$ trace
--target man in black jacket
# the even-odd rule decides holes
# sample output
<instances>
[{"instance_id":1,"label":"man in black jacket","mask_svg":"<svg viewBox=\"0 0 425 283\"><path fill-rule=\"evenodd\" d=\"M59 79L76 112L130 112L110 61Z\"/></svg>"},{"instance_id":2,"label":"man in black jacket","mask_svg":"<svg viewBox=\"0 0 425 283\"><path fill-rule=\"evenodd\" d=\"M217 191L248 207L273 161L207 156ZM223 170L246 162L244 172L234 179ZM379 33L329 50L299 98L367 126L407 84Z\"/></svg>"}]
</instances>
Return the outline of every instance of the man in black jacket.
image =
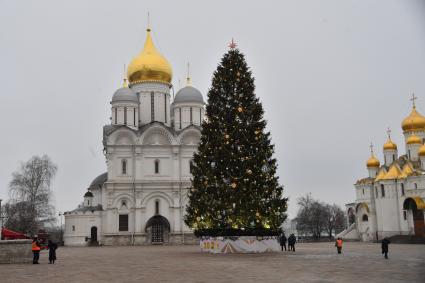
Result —
<instances>
[{"instance_id":1,"label":"man in black jacket","mask_svg":"<svg viewBox=\"0 0 425 283\"><path fill-rule=\"evenodd\" d=\"M382 249L382 253L387 260L388 258L388 247L390 243L389 239L388 238L384 238L382 241L381 245Z\"/></svg>"}]
</instances>

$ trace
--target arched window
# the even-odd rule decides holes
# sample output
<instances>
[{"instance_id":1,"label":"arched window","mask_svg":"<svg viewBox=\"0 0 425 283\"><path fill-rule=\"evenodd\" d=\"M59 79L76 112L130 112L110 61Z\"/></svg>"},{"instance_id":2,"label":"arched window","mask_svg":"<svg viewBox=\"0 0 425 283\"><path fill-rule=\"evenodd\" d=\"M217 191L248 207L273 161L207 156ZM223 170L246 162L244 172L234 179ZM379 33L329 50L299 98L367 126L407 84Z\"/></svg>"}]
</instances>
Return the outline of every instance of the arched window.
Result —
<instances>
[{"instance_id":1,"label":"arched window","mask_svg":"<svg viewBox=\"0 0 425 283\"><path fill-rule=\"evenodd\" d=\"M127 174L127 162L124 158L124 160L122 160L122 174L125 175Z\"/></svg>"},{"instance_id":2,"label":"arched window","mask_svg":"<svg viewBox=\"0 0 425 283\"><path fill-rule=\"evenodd\" d=\"M164 105L165 119L165 123L167 123L167 97L165 94L164 99Z\"/></svg>"},{"instance_id":3,"label":"arched window","mask_svg":"<svg viewBox=\"0 0 425 283\"><path fill-rule=\"evenodd\" d=\"M193 162L191 159L189 162L189 171L192 175L193 171Z\"/></svg>"},{"instance_id":4,"label":"arched window","mask_svg":"<svg viewBox=\"0 0 425 283\"><path fill-rule=\"evenodd\" d=\"M365 192L364 191L364 187L362 190L362 191L363 196Z\"/></svg>"},{"instance_id":5,"label":"arched window","mask_svg":"<svg viewBox=\"0 0 425 283\"><path fill-rule=\"evenodd\" d=\"M375 187L375 198L378 198L378 189L379 188Z\"/></svg>"},{"instance_id":6,"label":"arched window","mask_svg":"<svg viewBox=\"0 0 425 283\"><path fill-rule=\"evenodd\" d=\"M405 194L404 188L404 184L402 182L401 185L401 195L404 196Z\"/></svg>"},{"instance_id":7,"label":"arched window","mask_svg":"<svg viewBox=\"0 0 425 283\"><path fill-rule=\"evenodd\" d=\"M159 200L156 200L155 203L155 215L159 215Z\"/></svg>"},{"instance_id":8,"label":"arched window","mask_svg":"<svg viewBox=\"0 0 425 283\"><path fill-rule=\"evenodd\" d=\"M125 200L122 200L121 204L122 208L124 205L127 209L127 204Z\"/></svg>"},{"instance_id":9,"label":"arched window","mask_svg":"<svg viewBox=\"0 0 425 283\"><path fill-rule=\"evenodd\" d=\"M383 184L381 184L381 197L385 197L385 188Z\"/></svg>"},{"instance_id":10,"label":"arched window","mask_svg":"<svg viewBox=\"0 0 425 283\"><path fill-rule=\"evenodd\" d=\"M151 121L154 121L155 120L154 107L155 109L154 102L154 92L151 92Z\"/></svg>"},{"instance_id":11,"label":"arched window","mask_svg":"<svg viewBox=\"0 0 425 283\"><path fill-rule=\"evenodd\" d=\"M393 154L393 163L396 159L396 156L397 155Z\"/></svg>"},{"instance_id":12,"label":"arched window","mask_svg":"<svg viewBox=\"0 0 425 283\"><path fill-rule=\"evenodd\" d=\"M117 109L115 106L114 110L114 114L115 118L114 116L115 120L115 124L117 124L118 123L117 118Z\"/></svg>"},{"instance_id":13,"label":"arched window","mask_svg":"<svg viewBox=\"0 0 425 283\"><path fill-rule=\"evenodd\" d=\"M136 108L133 108L133 125L136 126Z\"/></svg>"},{"instance_id":14,"label":"arched window","mask_svg":"<svg viewBox=\"0 0 425 283\"><path fill-rule=\"evenodd\" d=\"M72 231L75 231L75 225L72 225Z\"/></svg>"},{"instance_id":15,"label":"arched window","mask_svg":"<svg viewBox=\"0 0 425 283\"><path fill-rule=\"evenodd\" d=\"M179 108L179 129L182 129L182 110L183 109Z\"/></svg>"},{"instance_id":16,"label":"arched window","mask_svg":"<svg viewBox=\"0 0 425 283\"><path fill-rule=\"evenodd\" d=\"M202 125L202 108L199 109L199 115L200 113L199 118L199 125Z\"/></svg>"},{"instance_id":17,"label":"arched window","mask_svg":"<svg viewBox=\"0 0 425 283\"><path fill-rule=\"evenodd\" d=\"M418 187L417 183L414 183L414 189L418 189Z\"/></svg>"},{"instance_id":18,"label":"arched window","mask_svg":"<svg viewBox=\"0 0 425 283\"><path fill-rule=\"evenodd\" d=\"M365 213L362 217L362 221L364 222L368 222L368 217Z\"/></svg>"},{"instance_id":19,"label":"arched window","mask_svg":"<svg viewBox=\"0 0 425 283\"><path fill-rule=\"evenodd\" d=\"M159 174L159 160L155 160L154 166L154 170L155 174Z\"/></svg>"},{"instance_id":20,"label":"arched window","mask_svg":"<svg viewBox=\"0 0 425 283\"><path fill-rule=\"evenodd\" d=\"M191 106L190 108L190 123L192 126L193 122L193 110Z\"/></svg>"},{"instance_id":21,"label":"arched window","mask_svg":"<svg viewBox=\"0 0 425 283\"><path fill-rule=\"evenodd\" d=\"M408 156L410 160L411 158L411 153L409 149L408 151Z\"/></svg>"},{"instance_id":22,"label":"arched window","mask_svg":"<svg viewBox=\"0 0 425 283\"><path fill-rule=\"evenodd\" d=\"M127 125L127 107L124 107L124 125Z\"/></svg>"}]
</instances>

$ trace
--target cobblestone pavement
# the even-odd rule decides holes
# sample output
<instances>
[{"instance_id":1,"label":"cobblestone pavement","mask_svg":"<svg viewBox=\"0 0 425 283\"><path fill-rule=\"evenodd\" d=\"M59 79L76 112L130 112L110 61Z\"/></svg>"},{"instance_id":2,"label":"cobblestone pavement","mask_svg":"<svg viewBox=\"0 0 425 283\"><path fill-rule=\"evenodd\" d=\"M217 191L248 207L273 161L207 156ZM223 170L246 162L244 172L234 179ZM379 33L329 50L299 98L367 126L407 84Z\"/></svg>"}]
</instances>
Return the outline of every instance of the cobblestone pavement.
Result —
<instances>
[{"instance_id":1,"label":"cobblestone pavement","mask_svg":"<svg viewBox=\"0 0 425 283\"><path fill-rule=\"evenodd\" d=\"M404 245L390 244L390 259L386 260L380 255L380 244L360 243L345 243L341 255L336 254L336 249L332 243L306 243L297 245L296 253L290 252L263 254L240 254L224 255L200 254L198 246L154 246L120 247L62 248L58 249L58 262L54 265L47 264L47 254L43 251L39 265L23 264L0 265L0 283L10 282L16 283L23 282L145 282L425 282L425 245Z\"/></svg>"}]
</instances>

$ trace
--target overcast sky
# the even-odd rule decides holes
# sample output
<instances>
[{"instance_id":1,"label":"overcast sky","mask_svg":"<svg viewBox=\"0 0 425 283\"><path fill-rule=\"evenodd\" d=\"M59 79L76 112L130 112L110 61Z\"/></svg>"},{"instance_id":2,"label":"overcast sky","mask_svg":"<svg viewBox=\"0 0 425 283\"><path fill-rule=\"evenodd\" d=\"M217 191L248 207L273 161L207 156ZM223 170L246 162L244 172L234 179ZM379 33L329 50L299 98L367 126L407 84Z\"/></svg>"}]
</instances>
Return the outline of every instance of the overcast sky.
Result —
<instances>
[{"instance_id":1,"label":"overcast sky","mask_svg":"<svg viewBox=\"0 0 425 283\"><path fill-rule=\"evenodd\" d=\"M33 155L48 154L59 167L53 186L57 211L73 210L83 199L83 195L92 179L107 169L102 151L102 126L109 123L111 95L121 86L123 67L143 48L148 10L150 14L155 44L172 65L174 73L173 84L178 89L180 79L184 82L186 61L190 61L193 84L206 96L215 69L233 36L256 77L257 94L263 104L279 164L278 173L289 199L289 213L292 218L296 212L296 199L310 191L315 198L341 205L355 200L353 182L368 174L364 163L369 156L369 145L372 140L377 146L377 155L382 161L382 146L386 139L386 128L391 126L394 140L404 155L404 147L400 122L411 110L410 94L415 91L419 111L425 114L425 0L401 0L246 1L56 1L32 1L0 0L0 198L8 199L8 185L12 172Z\"/></svg>"}]
</instances>

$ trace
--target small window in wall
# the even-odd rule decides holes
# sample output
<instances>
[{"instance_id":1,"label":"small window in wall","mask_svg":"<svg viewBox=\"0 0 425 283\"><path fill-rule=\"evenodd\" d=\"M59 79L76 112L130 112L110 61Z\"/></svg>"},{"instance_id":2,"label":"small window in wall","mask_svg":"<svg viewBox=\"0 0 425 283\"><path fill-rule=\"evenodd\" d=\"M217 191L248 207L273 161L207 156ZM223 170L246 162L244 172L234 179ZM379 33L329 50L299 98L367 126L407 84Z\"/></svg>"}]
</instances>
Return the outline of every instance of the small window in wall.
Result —
<instances>
[{"instance_id":1,"label":"small window in wall","mask_svg":"<svg viewBox=\"0 0 425 283\"><path fill-rule=\"evenodd\" d=\"M384 162L386 165L387 162L386 155L384 155Z\"/></svg>"},{"instance_id":2,"label":"small window in wall","mask_svg":"<svg viewBox=\"0 0 425 283\"><path fill-rule=\"evenodd\" d=\"M179 129L182 129L182 110L183 109L179 108Z\"/></svg>"},{"instance_id":3,"label":"small window in wall","mask_svg":"<svg viewBox=\"0 0 425 283\"><path fill-rule=\"evenodd\" d=\"M119 215L119 231L128 231L128 214L124 214L126 215Z\"/></svg>"},{"instance_id":4,"label":"small window in wall","mask_svg":"<svg viewBox=\"0 0 425 283\"><path fill-rule=\"evenodd\" d=\"M365 192L364 191L364 187L362 190L362 191L363 196Z\"/></svg>"},{"instance_id":5,"label":"small window in wall","mask_svg":"<svg viewBox=\"0 0 425 283\"><path fill-rule=\"evenodd\" d=\"M133 125L136 126L136 108L133 108Z\"/></svg>"},{"instance_id":6,"label":"small window in wall","mask_svg":"<svg viewBox=\"0 0 425 283\"><path fill-rule=\"evenodd\" d=\"M199 111L199 124L201 127L202 123L202 108L200 108Z\"/></svg>"},{"instance_id":7,"label":"small window in wall","mask_svg":"<svg viewBox=\"0 0 425 283\"><path fill-rule=\"evenodd\" d=\"M190 123L192 126L193 122L193 109L194 108L190 107Z\"/></svg>"},{"instance_id":8,"label":"small window in wall","mask_svg":"<svg viewBox=\"0 0 425 283\"><path fill-rule=\"evenodd\" d=\"M362 221L364 222L368 222L368 217L365 213L362 217Z\"/></svg>"},{"instance_id":9,"label":"small window in wall","mask_svg":"<svg viewBox=\"0 0 425 283\"><path fill-rule=\"evenodd\" d=\"M408 151L408 156L410 160L411 158L411 153L409 149Z\"/></svg>"},{"instance_id":10,"label":"small window in wall","mask_svg":"<svg viewBox=\"0 0 425 283\"><path fill-rule=\"evenodd\" d=\"M154 121L155 120L154 109L154 92L151 92L151 121Z\"/></svg>"},{"instance_id":11,"label":"small window in wall","mask_svg":"<svg viewBox=\"0 0 425 283\"><path fill-rule=\"evenodd\" d=\"M381 184L381 193L382 197L385 197L385 189L383 184Z\"/></svg>"},{"instance_id":12,"label":"small window in wall","mask_svg":"<svg viewBox=\"0 0 425 283\"><path fill-rule=\"evenodd\" d=\"M404 209L403 214L403 219L406 220L407 220L407 213Z\"/></svg>"},{"instance_id":13,"label":"small window in wall","mask_svg":"<svg viewBox=\"0 0 425 283\"><path fill-rule=\"evenodd\" d=\"M154 170L155 174L159 174L159 160L155 160L154 166Z\"/></svg>"},{"instance_id":14,"label":"small window in wall","mask_svg":"<svg viewBox=\"0 0 425 283\"><path fill-rule=\"evenodd\" d=\"M191 159L189 162L189 171L192 175L193 171L193 162Z\"/></svg>"},{"instance_id":15,"label":"small window in wall","mask_svg":"<svg viewBox=\"0 0 425 283\"><path fill-rule=\"evenodd\" d=\"M164 99L164 107L165 119L165 123L167 123L167 97L165 94Z\"/></svg>"},{"instance_id":16,"label":"small window in wall","mask_svg":"<svg viewBox=\"0 0 425 283\"><path fill-rule=\"evenodd\" d=\"M118 123L117 118L117 109L115 106L114 110L114 114L115 118L114 116L115 122L116 125Z\"/></svg>"},{"instance_id":17,"label":"small window in wall","mask_svg":"<svg viewBox=\"0 0 425 283\"><path fill-rule=\"evenodd\" d=\"M124 107L124 125L127 125L127 107Z\"/></svg>"},{"instance_id":18,"label":"small window in wall","mask_svg":"<svg viewBox=\"0 0 425 283\"><path fill-rule=\"evenodd\" d=\"M404 196L405 194L404 185L405 184L401 183L401 195Z\"/></svg>"},{"instance_id":19,"label":"small window in wall","mask_svg":"<svg viewBox=\"0 0 425 283\"><path fill-rule=\"evenodd\" d=\"M378 198L378 189L379 188L375 187L375 198Z\"/></svg>"},{"instance_id":20,"label":"small window in wall","mask_svg":"<svg viewBox=\"0 0 425 283\"><path fill-rule=\"evenodd\" d=\"M72 231L75 232L75 225L72 225Z\"/></svg>"},{"instance_id":21,"label":"small window in wall","mask_svg":"<svg viewBox=\"0 0 425 283\"><path fill-rule=\"evenodd\" d=\"M127 174L127 162L124 158L124 160L122 160L122 174L125 175Z\"/></svg>"},{"instance_id":22,"label":"small window in wall","mask_svg":"<svg viewBox=\"0 0 425 283\"><path fill-rule=\"evenodd\" d=\"M159 215L159 200L156 200L155 203L155 215Z\"/></svg>"},{"instance_id":23,"label":"small window in wall","mask_svg":"<svg viewBox=\"0 0 425 283\"><path fill-rule=\"evenodd\" d=\"M121 204L122 208L124 205L127 209L127 204L125 200L122 200Z\"/></svg>"},{"instance_id":24,"label":"small window in wall","mask_svg":"<svg viewBox=\"0 0 425 283\"><path fill-rule=\"evenodd\" d=\"M396 159L396 156L397 155L393 154L393 163Z\"/></svg>"},{"instance_id":25,"label":"small window in wall","mask_svg":"<svg viewBox=\"0 0 425 283\"><path fill-rule=\"evenodd\" d=\"M87 200L87 203L89 207L90 205L90 200Z\"/></svg>"},{"instance_id":26,"label":"small window in wall","mask_svg":"<svg viewBox=\"0 0 425 283\"><path fill-rule=\"evenodd\" d=\"M414 183L414 189L418 189L417 183Z\"/></svg>"}]
</instances>

